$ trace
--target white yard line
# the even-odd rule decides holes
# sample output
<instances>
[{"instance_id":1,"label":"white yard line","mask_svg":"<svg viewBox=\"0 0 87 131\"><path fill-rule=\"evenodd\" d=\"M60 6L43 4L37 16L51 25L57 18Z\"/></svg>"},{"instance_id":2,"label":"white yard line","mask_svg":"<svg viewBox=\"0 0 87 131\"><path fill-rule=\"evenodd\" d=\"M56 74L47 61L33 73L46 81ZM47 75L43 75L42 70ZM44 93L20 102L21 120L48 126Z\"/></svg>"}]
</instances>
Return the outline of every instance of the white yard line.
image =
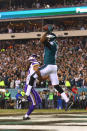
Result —
<instances>
[{"instance_id":1,"label":"white yard line","mask_svg":"<svg viewBox=\"0 0 87 131\"><path fill-rule=\"evenodd\" d=\"M48 121L46 122L50 121L49 122L56 121L60 121L69 120L67 121L74 120L86 120L87 122L87 118L59 118L57 117L53 118L47 117L43 117L43 116L39 118L36 116L37 117L32 117L31 115L31 119L27 121L31 121L30 122L32 121L33 122L37 121L35 122L44 122ZM24 118L20 117L0 117L0 120L7 120L5 119L10 120L22 120Z\"/></svg>"},{"instance_id":2,"label":"white yard line","mask_svg":"<svg viewBox=\"0 0 87 131\"><path fill-rule=\"evenodd\" d=\"M87 118L83 118L84 116L86 117L87 115L87 114L51 114L47 115L31 115L31 119L26 121L24 121L24 123L28 122L31 124L29 125L30 124L26 125L10 125L10 122L9 125L0 125L0 130L3 129L18 129L22 130L23 128L23 130L27 129L35 131L35 130L42 131L40 130L49 131L87 131ZM0 117L0 120L18 120L18 122L21 122L19 121L23 119L22 117L24 116L3 116L5 117ZM77 116L76 118L71 118L67 118L67 116ZM48 125L45 123L44 122L52 122L50 123L52 124ZM33 123L36 123L34 122L38 122L38 125L33 125ZM74 122L74 120L77 121L75 120L79 121L82 120L82 122ZM42 125L39 125L39 122L43 122L43 123ZM69 124L67 121L67 120L71 122ZM81 116L81 118L77 118L79 116ZM61 123L59 122L58 124L58 121L61 121ZM60 117L62 116L63 118ZM66 115L66 118L63 117L65 117Z\"/></svg>"},{"instance_id":3,"label":"white yard line","mask_svg":"<svg viewBox=\"0 0 87 131\"><path fill-rule=\"evenodd\" d=\"M70 120L71 119L73 120L78 119L76 120L81 119L79 118L61 118L62 115L62 117L65 116L63 117L68 116L73 116L80 117L81 116L86 117L87 115L87 114L52 114L46 115L48 114L44 115L45 114L41 115L32 115L30 116L32 120L33 119L37 119L37 118L41 120L46 119L51 119L49 120L53 119L57 120L56 119L66 120L64 119ZM0 119L6 119L11 120L9 119L16 120L20 120L24 117L22 116L0 116ZM86 120L87 118L81 118L82 119ZM56 116L56 117L55 118L55 116Z\"/></svg>"},{"instance_id":4,"label":"white yard line","mask_svg":"<svg viewBox=\"0 0 87 131\"><path fill-rule=\"evenodd\" d=\"M87 127L79 126L46 126L40 125L42 126L32 125L14 125L16 126L12 125L0 125L0 129L25 129L36 130L37 129L39 131L39 130L43 130L46 131L44 130L50 131L48 130L53 131L87 131Z\"/></svg>"}]
</instances>

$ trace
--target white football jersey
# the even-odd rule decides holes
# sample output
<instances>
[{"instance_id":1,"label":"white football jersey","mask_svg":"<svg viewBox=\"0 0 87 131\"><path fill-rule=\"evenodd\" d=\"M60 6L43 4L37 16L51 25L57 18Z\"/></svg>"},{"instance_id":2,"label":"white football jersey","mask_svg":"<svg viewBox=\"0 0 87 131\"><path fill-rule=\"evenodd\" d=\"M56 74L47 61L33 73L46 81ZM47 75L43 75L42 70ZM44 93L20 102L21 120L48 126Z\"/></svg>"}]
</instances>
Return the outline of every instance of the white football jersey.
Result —
<instances>
[{"instance_id":1,"label":"white football jersey","mask_svg":"<svg viewBox=\"0 0 87 131\"><path fill-rule=\"evenodd\" d=\"M30 76L35 72L34 67L34 66L38 65L39 67L39 63L36 61L34 62L32 62L30 66L26 80L26 84L28 85L30 80ZM34 86L36 86L36 82L35 81Z\"/></svg>"}]
</instances>

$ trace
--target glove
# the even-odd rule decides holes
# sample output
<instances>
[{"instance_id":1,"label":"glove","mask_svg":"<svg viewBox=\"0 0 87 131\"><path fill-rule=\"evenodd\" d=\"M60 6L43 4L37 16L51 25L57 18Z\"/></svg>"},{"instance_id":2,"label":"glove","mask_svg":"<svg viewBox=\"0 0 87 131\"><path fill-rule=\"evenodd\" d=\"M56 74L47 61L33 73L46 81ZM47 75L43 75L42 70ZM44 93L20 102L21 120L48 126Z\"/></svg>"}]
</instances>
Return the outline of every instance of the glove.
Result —
<instances>
[{"instance_id":1,"label":"glove","mask_svg":"<svg viewBox=\"0 0 87 131\"><path fill-rule=\"evenodd\" d=\"M22 102L23 101L27 101L28 100L28 96L27 95L23 96Z\"/></svg>"}]
</instances>

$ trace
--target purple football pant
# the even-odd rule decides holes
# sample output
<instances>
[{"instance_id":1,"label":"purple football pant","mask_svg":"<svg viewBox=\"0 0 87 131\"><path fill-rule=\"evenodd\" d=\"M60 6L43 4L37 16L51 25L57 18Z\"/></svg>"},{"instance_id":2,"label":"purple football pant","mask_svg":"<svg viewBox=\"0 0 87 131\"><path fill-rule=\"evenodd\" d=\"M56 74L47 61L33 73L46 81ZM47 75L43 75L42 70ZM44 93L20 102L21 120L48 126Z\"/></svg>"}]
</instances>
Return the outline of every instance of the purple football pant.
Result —
<instances>
[{"instance_id":1,"label":"purple football pant","mask_svg":"<svg viewBox=\"0 0 87 131\"><path fill-rule=\"evenodd\" d=\"M37 91L33 88L31 90L30 96L29 94L28 100L30 103L29 108L27 114L29 116L35 108L36 106L37 105L41 103L41 99Z\"/></svg>"}]
</instances>

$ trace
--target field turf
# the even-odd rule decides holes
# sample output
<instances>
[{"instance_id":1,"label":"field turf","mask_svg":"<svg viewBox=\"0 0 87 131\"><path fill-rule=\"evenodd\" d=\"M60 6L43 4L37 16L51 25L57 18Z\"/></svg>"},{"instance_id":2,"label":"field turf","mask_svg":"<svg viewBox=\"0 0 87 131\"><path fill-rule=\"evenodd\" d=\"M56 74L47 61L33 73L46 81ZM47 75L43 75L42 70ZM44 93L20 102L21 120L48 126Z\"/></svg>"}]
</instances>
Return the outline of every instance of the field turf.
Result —
<instances>
[{"instance_id":1,"label":"field turf","mask_svg":"<svg viewBox=\"0 0 87 131\"><path fill-rule=\"evenodd\" d=\"M54 109L37 109L35 110L34 110L32 114L48 114L55 113L53 114L58 113L60 114L61 113L67 114L68 113L78 113L76 114L81 113L86 113L87 111L87 110L69 110L69 111ZM5 115L10 115L8 114L13 115L24 115L27 111L27 109L0 109L0 116Z\"/></svg>"}]
</instances>

